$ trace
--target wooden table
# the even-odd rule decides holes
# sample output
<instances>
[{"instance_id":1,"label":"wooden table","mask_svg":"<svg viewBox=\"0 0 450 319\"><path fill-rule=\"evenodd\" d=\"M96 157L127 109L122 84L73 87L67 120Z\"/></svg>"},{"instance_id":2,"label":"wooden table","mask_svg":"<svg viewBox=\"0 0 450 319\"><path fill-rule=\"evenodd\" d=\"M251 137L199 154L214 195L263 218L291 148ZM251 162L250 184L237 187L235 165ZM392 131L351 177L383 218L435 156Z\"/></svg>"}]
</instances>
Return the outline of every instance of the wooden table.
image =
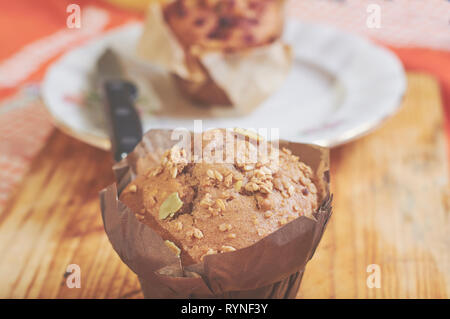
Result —
<instances>
[{"instance_id":1,"label":"wooden table","mask_svg":"<svg viewBox=\"0 0 450 319\"><path fill-rule=\"evenodd\" d=\"M438 85L433 78L419 74L408 74L409 87L401 110L373 133L357 141L332 150L332 186L334 194L334 214L313 259L308 265L298 298L448 298L450 291L450 206L448 182L448 163L442 126L443 119ZM137 278L120 260L112 249L103 230L99 208L98 191L113 181L110 155L71 138L55 130L44 149L34 161L28 173L0 216L0 298L142 298ZM81 269L81 288L67 288L64 275L68 264L78 264ZM365 271L370 263L379 265L381 273L381 288L368 288L366 281L369 274Z\"/></svg>"}]
</instances>

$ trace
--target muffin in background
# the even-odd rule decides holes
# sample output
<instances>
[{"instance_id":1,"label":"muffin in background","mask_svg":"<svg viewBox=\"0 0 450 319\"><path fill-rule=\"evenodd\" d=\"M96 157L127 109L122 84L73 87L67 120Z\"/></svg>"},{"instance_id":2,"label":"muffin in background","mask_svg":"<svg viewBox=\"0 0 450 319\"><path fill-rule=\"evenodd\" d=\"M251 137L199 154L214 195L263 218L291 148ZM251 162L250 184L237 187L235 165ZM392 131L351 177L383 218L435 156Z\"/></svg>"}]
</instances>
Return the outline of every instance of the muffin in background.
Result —
<instances>
[{"instance_id":1,"label":"muffin in background","mask_svg":"<svg viewBox=\"0 0 450 319\"><path fill-rule=\"evenodd\" d=\"M291 55L289 48L280 41L284 23L284 0L223 0L219 1L209 0L174 0L150 6L147 21L138 46L138 52L141 57L150 62L162 65L174 75L174 80L181 92L194 101L204 105L225 105L237 107L244 114L252 110L278 88L284 80L290 67Z\"/></svg>"},{"instance_id":2,"label":"muffin in background","mask_svg":"<svg viewBox=\"0 0 450 319\"><path fill-rule=\"evenodd\" d=\"M218 1L210 0L178 0L169 2L163 8L164 18L182 46L188 50L199 50L232 52L265 45L273 42L280 37L283 27L283 6L284 0L222 0Z\"/></svg>"}]
</instances>

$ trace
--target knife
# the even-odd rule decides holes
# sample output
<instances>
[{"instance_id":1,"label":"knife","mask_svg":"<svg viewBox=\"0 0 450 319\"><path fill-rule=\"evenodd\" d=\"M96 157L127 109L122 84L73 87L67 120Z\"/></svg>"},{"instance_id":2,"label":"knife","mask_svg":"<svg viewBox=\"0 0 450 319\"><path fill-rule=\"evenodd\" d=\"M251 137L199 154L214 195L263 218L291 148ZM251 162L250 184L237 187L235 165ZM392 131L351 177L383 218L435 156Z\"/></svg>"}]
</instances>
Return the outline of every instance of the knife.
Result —
<instances>
[{"instance_id":1,"label":"knife","mask_svg":"<svg viewBox=\"0 0 450 319\"><path fill-rule=\"evenodd\" d=\"M137 88L131 81L127 80L123 67L118 56L113 50L108 48L100 57L97 62L97 74L98 88L103 99L104 113L105 113L109 136L111 141L111 147L115 161L117 162L126 157L135 147L141 140L143 135L142 126L140 119L134 104L138 93Z\"/></svg>"}]
</instances>

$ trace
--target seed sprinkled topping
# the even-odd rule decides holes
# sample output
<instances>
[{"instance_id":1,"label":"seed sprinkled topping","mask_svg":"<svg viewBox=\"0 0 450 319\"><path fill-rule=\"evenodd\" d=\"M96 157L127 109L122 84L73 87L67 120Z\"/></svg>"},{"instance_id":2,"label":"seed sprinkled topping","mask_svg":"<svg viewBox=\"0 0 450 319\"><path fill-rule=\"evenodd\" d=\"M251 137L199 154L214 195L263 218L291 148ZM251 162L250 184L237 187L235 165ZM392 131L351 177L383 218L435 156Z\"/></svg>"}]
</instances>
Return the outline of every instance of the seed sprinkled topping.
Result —
<instances>
[{"instance_id":1,"label":"seed sprinkled topping","mask_svg":"<svg viewBox=\"0 0 450 319\"><path fill-rule=\"evenodd\" d=\"M234 187L237 192L239 192L241 190L243 182L241 181L243 180L239 180L235 183Z\"/></svg>"},{"instance_id":2,"label":"seed sprinkled topping","mask_svg":"<svg viewBox=\"0 0 450 319\"><path fill-rule=\"evenodd\" d=\"M132 193L136 193L137 191L137 186L133 184L129 186L129 191Z\"/></svg>"},{"instance_id":3,"label":"seed sprinkled topping","mask_svg":"<svg viewBox=\"0 0 450 319\"><path fill-rule=\"evenodd\" d=\"M229 252L236 251L236 249L234 247L226 245L223 245L221 248L221 252Z\"/></svg>"},{"instance_id":4,"label":"seed sprinkled topping","mask_svg":"<svg viewBox=\"0 0 450 319\"><path fill-rule=\"evenodd\" d=\"M193 236L198 239L202 239L204 236L201 230L197 228L194 228L193 231Z\"/></svg>"},{"instance_id":5,"label":"seed sprinkled topping","mask_svg":"<svg viewBox=\"0 0 450 319\"><path fill-rule=\"evenodd\" d=\"M273 216L273 212L271 211L267 211L264 213L264 217L267 219Z\"/></svg>"},{"instance_id":6,"label":"seed sprinkled topping","mask_svg":"<svg viewBox=\"0 0 450 319\"><path fill-rule=\"evenodd\" d=\"M232 225L230 224L223 223L219 225L219 230L223 232L224 232L228 231L232 229Z\"/></svg>"}]
</instances>

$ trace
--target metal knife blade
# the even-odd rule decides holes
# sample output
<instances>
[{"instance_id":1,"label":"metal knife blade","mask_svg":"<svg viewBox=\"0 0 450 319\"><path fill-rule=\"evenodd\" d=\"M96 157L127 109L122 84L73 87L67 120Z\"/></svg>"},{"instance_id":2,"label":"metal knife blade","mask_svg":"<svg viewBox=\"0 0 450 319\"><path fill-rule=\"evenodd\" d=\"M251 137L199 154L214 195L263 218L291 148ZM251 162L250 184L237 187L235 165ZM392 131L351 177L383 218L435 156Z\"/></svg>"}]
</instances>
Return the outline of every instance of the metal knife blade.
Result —
<instances>
[{"instance_id":1,"label":"metal knife blade","mask_svg":"<svg viewBox=\"0 0 450 319\"><path fill-rule=\"evenodd\" d=\"M115 161L119 161L132 151L142 138L142 125L136 109L135 110L134 102L137 96L137 88L133 83L126 79L119 57L111 49L107 49L100 57L97 62L97 77L99 89L104 101L104 111L106 116L109 136Z\"/></svg>"}]
</instances>

